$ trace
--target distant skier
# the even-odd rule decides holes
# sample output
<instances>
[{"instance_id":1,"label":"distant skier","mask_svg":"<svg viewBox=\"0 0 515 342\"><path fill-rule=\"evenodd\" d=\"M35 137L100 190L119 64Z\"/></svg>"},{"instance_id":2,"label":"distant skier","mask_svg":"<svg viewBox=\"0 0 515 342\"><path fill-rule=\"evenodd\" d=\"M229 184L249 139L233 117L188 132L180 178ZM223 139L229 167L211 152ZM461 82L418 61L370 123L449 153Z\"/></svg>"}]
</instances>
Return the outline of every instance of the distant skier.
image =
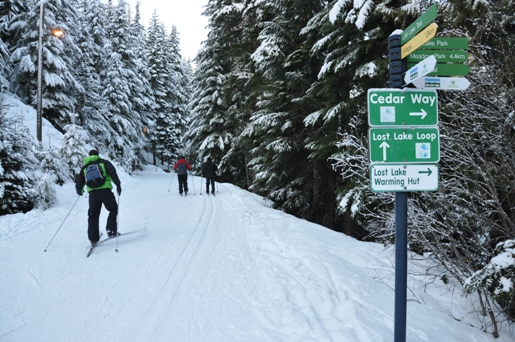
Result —
<instances>
[{"instance_id":1,"label":"distant skier","mask_svg":"<svg viewBox=\"0 0 515 342\"><path fill-rule=\"evenodd\" d=\"M184 156L181 156L179 160L175 163L174 168L175 169L178 176L179 190L180 195L182 196L184 190L184 192L186 196L188 191L187 176L187 170L191 171L192 169L190 165L186 160Z\"/></svg>"},{"instance_id":2,"label":"distant skier","mask_svg":"<svg viewBox=\"0 0 515 342\"><path fill-rule=\"evenodd\" d=\"M118 196L122 190L120 181L115 168L108 160L100 159L98 150L91 150L88 157L84 158L84 164L76 178L76 191L79 196L82 196L85 185L89 196L88 225L88 237L93 246L98 242L100 237L99 230L99 221L102 205L102 203L109 212L106 227L108 237L112 237L117 235L117 221L118 205L112 190L112 181L116 184Z\"/></svg>"},{"instance_id":3,"label":"distant skier","mask_svg":"<svg viewBox=\"0 0 515 342\"><path fill-rule=\"evenodd\" d=\"M203 164L202 169L202 173L203 175L206 179L206 192L209 196L209 186L211 183L212 194L215 194L215 180L216 172L218 169L217 165L213 163L211 158L209 157L208 157L206 162Z\"/></svg>"}]
</instances>

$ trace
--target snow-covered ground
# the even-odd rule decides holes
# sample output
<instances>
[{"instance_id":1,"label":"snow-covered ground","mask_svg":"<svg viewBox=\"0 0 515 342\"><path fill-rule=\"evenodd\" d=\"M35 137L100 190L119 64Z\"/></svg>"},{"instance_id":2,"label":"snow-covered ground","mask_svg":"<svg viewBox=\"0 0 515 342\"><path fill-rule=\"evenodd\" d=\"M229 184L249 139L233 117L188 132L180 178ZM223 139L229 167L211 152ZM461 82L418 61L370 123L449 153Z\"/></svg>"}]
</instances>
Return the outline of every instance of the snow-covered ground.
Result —
<instances>
[{"instance_id":1,"label":"snow-covered ground","mask_svg":"<svg viewBox=\"0 0 515 342\"><path fill-rule=\"evenodd\" d=\"M100 244L90 257L86 258L89 242L87 238L87 195L78 198L71 183L58 189L59 203L52 209L0 217L0 285L0 341L347 341L366 342L393 341L394 303L392 251L378 244L362 242L269 208L263 199L229 184L219 184L216 198L201 192L201 178L191 176L189 197L178 196L176 176L148 166L143 172L133 177L120 172L124 191L120 197L119 231L128 235ZM459 287L444 285L438 278L426 286L423 277L410 277L407 329L407 341L495 341L492 336L483 332L468 299L461 298ZM426 262L410 263L410 272L416 274L430 264ZM514 341L505 330L499 341ZM105 209L101 218L101 226L105 228ZM44 253L57 230L58 234Z\"/></svg>"},{"instance_id":2,"label":"snow-covered ground","mask_svg":"<svg viewBox=\"0 0 515 342\"><path fill-rule=\"evenodd\" d=\"M148 167L132 177L118 169L124 190L119 199L119 230L127 235L100 244L90 257L85 258L89 247L87 236L87 195L77 197L72 182L57 188L59 203L50 209L0 217L0 341L26 342L31 341L139 341L215 342L228 341L310 341L367 342L394 341L394 250L375 243L365 243L270 208L262 198L229 184L218 184L217 197L205 195L200 177L189 177L190 191L188 198L178 196L176 175L166 173L155 167ZM481 330L479 307L461 296L461 287L454 283L446 285L439 279L419 275L433 265L427 260L409 261L407 341L507 342L515 339L503 325L499 340ZM10 98L14 114L23 114L23 123L35 132L35 111ZM45 121L43 127L44 144L57 144L61 136ZM103 210L100 226L104 229L107 215Z\"/></svg>"}]
</instances>

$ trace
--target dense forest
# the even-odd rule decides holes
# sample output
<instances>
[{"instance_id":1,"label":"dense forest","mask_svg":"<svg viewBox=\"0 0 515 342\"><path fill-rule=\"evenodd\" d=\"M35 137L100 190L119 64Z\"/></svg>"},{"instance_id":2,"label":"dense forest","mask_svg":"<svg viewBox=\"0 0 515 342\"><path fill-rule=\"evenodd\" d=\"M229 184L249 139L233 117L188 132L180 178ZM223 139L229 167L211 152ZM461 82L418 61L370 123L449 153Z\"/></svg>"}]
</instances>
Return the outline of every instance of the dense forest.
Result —
<instances>
[{"instance_id":1,"label":"dense forest","mask_svg":"<svg viewBox=\"0 0 515 342\"><path fill-rule=\"evenodd\" d=\"M404 29L432 5L433 1L391 0L209 0L203 13L209 19L209 35L194 61L183 61L179 47L180 33L172 26L169 32L155 12L148 24L140 22L139 5L132 9L122 0L104 3L99 0L45 0L44 9L42 113L64 136L61 148L44 147L9 115L4 105L0 114L0 215L31 210L34 206L48 208L55 200L55 186L71 180L81 164L86 142L130 172L145 162L167 169L183 153L197 169L208 156L219 164L218 182L229 182L269 198L275 208L363 240L393 244L395 232L394 194L370 192L369 186L367 89L389 87L388 37L397 29ZM465 37L469 40L468 59L470 87L463 91L438 91L439 123L441 146L439 191L411 193L408 198L409 250L435 259L444 267L434 272L437 277L458 279L468 293L479 292L487 329L494 331L501 318L494 315L500 307L508 321L515 320L515 261L499 267L494 261L502 255L515 260L515 158L514 71L515 5L510 1L476 1L454 0L438 3L438 37ZM9 93L36 109L37 95L39 0L0 0L0 80L3 94ZM66 32L61 39L50 34L54 27Z\"/></svg>"}]
</instances>

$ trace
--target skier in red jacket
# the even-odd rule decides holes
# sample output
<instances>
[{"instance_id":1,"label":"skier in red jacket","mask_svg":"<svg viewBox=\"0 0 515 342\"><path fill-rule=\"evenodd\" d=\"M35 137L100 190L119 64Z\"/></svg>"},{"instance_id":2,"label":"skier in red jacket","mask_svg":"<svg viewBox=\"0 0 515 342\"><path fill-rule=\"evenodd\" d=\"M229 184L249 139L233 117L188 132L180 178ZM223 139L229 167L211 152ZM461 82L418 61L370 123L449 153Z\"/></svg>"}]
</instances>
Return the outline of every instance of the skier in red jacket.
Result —
<instances>
[{"instance_id":1,"label":"skier in red jacket","mask_svg":"<svg viewBox=\"0 0 515 342\"><path fill-rule=\"evenodd\" d=\"M175 163L174 168L178 176L179 190L180 195L182 196L183 192L184 188L184 192L186 196L188 191L187 176L187 170L191 171L192 169L190 165L186 160L184 156L181 156L179 160Z\"/></svg>"}]
</instances>

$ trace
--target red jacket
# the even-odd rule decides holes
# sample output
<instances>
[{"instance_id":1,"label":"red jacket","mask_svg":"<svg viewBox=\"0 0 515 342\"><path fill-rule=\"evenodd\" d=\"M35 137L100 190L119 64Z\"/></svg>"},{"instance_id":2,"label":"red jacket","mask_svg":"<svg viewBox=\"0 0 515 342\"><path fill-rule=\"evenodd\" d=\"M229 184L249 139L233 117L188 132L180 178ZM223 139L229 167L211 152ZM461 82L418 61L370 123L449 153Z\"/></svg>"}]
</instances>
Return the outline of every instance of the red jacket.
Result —
<instances>
[{"instance_id":1,"label":"red jacket","mask_svg":"<svg viewBox=\"0 0 515 342\"><path fill-rule=\"evenodd\" d=\"M174 169L178 175L183 175L187 174L187 170L189 170L191 171L192 169L190 165L186 160L186 159L183 158L181 159L175 163L174 168Z\"/></svg>"}]
</instances>

